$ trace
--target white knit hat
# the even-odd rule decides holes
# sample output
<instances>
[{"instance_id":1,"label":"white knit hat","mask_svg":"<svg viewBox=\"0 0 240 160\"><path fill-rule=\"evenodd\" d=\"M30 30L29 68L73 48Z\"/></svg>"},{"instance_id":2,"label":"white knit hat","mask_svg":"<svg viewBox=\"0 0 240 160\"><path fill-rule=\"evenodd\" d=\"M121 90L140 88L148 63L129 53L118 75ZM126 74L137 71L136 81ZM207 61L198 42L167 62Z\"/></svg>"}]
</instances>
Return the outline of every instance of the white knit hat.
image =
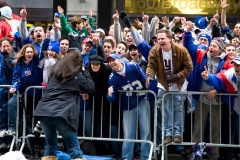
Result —
<instances>
[{"instance_id":1,"label":"white knit hat","mask_svg":"<svg viewBox=\"0 0 240 160\"><path fill-rule=\"evenodd\" d=\"M8 19L12 19L12 9L8 6L3 6L5 7L0 8L1 16L2 16Z\"/></svg>"}]
</instances>

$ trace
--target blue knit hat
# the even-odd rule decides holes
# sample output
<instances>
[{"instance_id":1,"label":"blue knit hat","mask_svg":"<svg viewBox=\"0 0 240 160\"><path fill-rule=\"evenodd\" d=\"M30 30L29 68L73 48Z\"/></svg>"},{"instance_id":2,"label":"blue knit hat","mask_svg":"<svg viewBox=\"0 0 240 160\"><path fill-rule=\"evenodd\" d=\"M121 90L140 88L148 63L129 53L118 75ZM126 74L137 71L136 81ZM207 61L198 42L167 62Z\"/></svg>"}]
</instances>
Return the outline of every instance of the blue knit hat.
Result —
<instances>
[{"instance_id":1,"label":"blue knit hat","mask_svg":"<svg viewBox=\"0 0 240 160\"><path fill-rule=\"evenodd\" d=\"M194 20L195 25L201 29L205 29L208 25L208 23L205 17L199 16L197 16Z\"/></svg>"},{"instance_id":2,"label":"blue knit hat","mask_svg":"<svg viewBox=\"0 0 240 160\"><path fill-rule=\"evenodd\" d=\"M50 50L54 51L59 54L60 50L60 45L59 41L53 41L49 44L48 49L49 50Z\"/></svg>"},{"instance_id":3,"label":"blue knit hat","mask_svg":"<svg viewBox=\"0 0 240 160\"><path fill-rule=\"evenodd\" d=\"M209 42L209 46L212 40L212 37L207 33L203 33L205 32L201 33L198 35L198 39L202 37L207 38Z\"/></svg>"}]
</instances>

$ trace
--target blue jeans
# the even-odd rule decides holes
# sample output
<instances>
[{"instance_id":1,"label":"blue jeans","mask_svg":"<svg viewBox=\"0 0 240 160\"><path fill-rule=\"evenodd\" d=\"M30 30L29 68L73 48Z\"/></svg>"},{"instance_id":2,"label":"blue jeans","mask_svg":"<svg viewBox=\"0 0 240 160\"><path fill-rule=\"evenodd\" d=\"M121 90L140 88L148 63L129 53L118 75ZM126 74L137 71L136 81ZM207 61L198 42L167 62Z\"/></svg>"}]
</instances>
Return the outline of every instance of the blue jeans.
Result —
<instances>
[{"instance_id":1,"label":"blue jeans","mask_svg":"<svg viewBox=\"0 0 240 160\"><path fill-rule=\"evenodd\" d=\"M150 109L148 100L144 99L139 102L139 106L130 110L124 110L123 113L123 125L124 135L124 139L136 139L136 131L137 121L139 122L139 126L140 136L141 140L151 140L150 121ZM132 142L123 142L122 151L122 158L125 159L133 159L134 147L134 143ZM141 143L141 152L140 159L148 159L149 154L150 150L150 145L147 143ZM138 120L137 118L138 115Z\"/></svg>"},{"instance_id":2,"label":"blue jeans","mask_svg":"<svg viewBox=\"0 0 240 160\"><path fill-rule=\"evenodd\" d=\"M84 110L80 110L80 116L82 124L82 128L84 127L85 132L88 137L93 137L92 132L92 111L90 108L89 110L85 110L85 118L84 115ZM82 131L83 133L83 130Z\"/></svg>"},{"instance_id":3,"label":"blue jeans","mask_svg":"<svg viewBox=\"0 0 240 160\"><path fill-rule=\"evenodd\" d=\"M9 121L9 125L8 129L16 131L16 125L17 109L17 96L13 96L8 102L8 113Z\"/></svg>"},{"instance_id":4,"label":"blue jeans","mask_svg":"<svg viewBox=\"0 0 240 160\"><path fill-rule=\"evenodd\" d=\"M164 101L164 120L165 136L181 136L184 129L184 119L183 119L185 111L184 110L184 102L186 98L186 95L180 95L172 94L174 95L168 94L170 95L165 96ZM164 96L165 91L161 89L159 89L158 92L158 99L162 99L163 94ZM173 123L172 121L173 118ZM174 118L173 116L174 114Z\"/></svg>"},{"instance_id":5,"label":"blue jeans","mask_svg":"<svg viewBox=\"0 0 240 160\"><path fill-rule=\"evenodd\" d=\"M68 124L63 118L59 117L40 117L40 120L41 124L45 137L46 144L45 147L44 156L56 156L57 144L58 143L56 130L59 131L60 135L62 136L65 143L68 148L68 149L71 159L81 158L83 154L83 153L80 148L78 141L78 138L76 132L73 128L73 127Z\"/></svg>"},{"instance_id":6,"label":"blue jeans","mask_svg":"<svg viewBox=\"0 0 240 160\"><path fill-rule=\"evenodd\" d=\"M154 127L157 127L156 132L156 142L157 144L161 144L162 142L162 137L161 139L162 135L162 115L161 111L159 107L158 106L156 110L157 114L157 126L154 126L154 118L155 114L154 116L155 106L155 101L153 100L149 100L151 112L151 130L152 140L154 137Z\"/></svg>"}]
</instances>

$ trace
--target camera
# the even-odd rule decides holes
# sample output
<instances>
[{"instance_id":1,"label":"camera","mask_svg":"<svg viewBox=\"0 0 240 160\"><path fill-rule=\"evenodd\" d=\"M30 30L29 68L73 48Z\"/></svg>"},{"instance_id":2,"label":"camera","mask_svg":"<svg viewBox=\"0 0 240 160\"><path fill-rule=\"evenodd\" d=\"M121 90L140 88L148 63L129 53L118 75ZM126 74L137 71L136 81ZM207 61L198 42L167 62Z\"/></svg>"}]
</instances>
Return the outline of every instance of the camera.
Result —
<instances>
[{"instance_id":1,"label":"camera","mask_svg":"<svg viewBox=\"0 0 240 160\"><path fill-rule=\"evenodd\" d=\"M231 41L234 37L234 33L230 31L226 33L226 36L229 41Z\"/></svg>"},{"instance_id":2,"label":"camera","mask_svg":"<svg viewBox=\"0 0 240 160\"><path fill-rule=\"evenodd\" d=\"M214 25L212 29L212 38L219 37L223 36L222 35L221 32L221 28L220 23L219 25L218 23Z\"/></svg>"}]
</instances>

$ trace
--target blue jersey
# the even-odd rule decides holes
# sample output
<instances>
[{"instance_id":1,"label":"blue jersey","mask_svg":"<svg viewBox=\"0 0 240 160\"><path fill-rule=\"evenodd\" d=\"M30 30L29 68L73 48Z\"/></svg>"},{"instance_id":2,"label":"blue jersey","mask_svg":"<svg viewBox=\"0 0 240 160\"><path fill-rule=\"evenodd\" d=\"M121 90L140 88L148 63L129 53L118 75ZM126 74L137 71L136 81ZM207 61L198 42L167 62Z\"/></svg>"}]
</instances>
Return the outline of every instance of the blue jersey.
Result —
<instances>
[{"instance_id":1,"label":"blue jersey","mask_svg":"<svg viewBox=\"0 0 240 160\"><path fill-rule=\"evenodd\" d=\"M132 90L143 90L147 89L145 87L146 76L144 72L138 64L131 62L129 63L124 63L125 67L125 76L120 75L114 71L112 71L108 81L108 86L110 87L112 86L114 91L112 97L107 96L108 101L110 102L114 101L117 96L117 90L131 91ZM123 93L121 96L121 109L124 110L128 110L128 102L129 104L129 109L131 109L137 107L137 102L139 102L143 99L145 94L143 94L141 93L137 99L137 93L135 92L132 93Z\"/></svg>"}]
</instances>

